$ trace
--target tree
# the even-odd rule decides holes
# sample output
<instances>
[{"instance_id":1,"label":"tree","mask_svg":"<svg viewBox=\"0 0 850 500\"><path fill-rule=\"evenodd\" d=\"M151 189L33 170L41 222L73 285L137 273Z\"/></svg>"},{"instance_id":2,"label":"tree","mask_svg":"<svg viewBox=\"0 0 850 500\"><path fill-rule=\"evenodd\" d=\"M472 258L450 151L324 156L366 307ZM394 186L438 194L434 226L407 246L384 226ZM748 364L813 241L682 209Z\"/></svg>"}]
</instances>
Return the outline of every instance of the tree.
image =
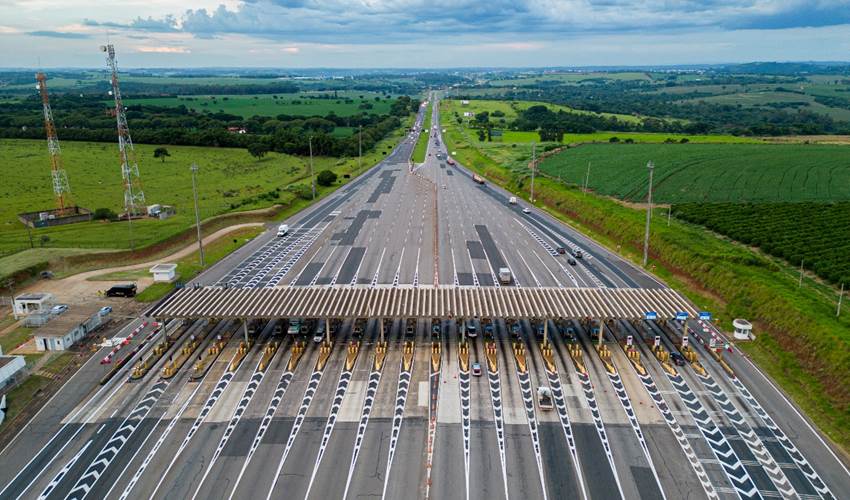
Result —
<instances>
[{"instance_id":1,"label":"tree","mask_svg":"<svg viewBox=\"0 0 850 500\"><path fill-rule=\"evenodd\" d=\"M155 149L153 154L154 158L159 158L164 164L165 158L166 157L170 157L170 153L168 152L167 148L163 147L159 147Z\"/></svg>"},{"instance_id":2,"label":"tree","mask_svg":"<svg viewBox=\"0 0 850 500\"><path fill-rule=\"evenodd\" d=\"M99 208L94 211L93 216L93 220L113 220L117 218L117 214L112 210L108 208Z\"/></svg>"},{"instance_id":3,"label":"tree","mask_svg":"<svg viewBox=\"0 0 850 500\"><path fill-rule=\"evenodd\" d=\"M255 142L248 145L247 148L248 152L254 157L260 159L265 156L268 151L269 151L269 147L264 143L259 142Z\"/></svg>"},{"instance_id":4,"label":"tree","mask_svg":"<svg viewBox=\"0 0 850 500\"><path fill-rule=\"evenodd\" d=\"M322 186L329 186L336 182L337 178L337 174L330 170L324 170L319 172L317 176L317 183Z\"/></svg>"},{"instance_id":5,"label":"tree","mask_svg":"<svg viewBox=\"0 0 850 500\"><path fill-rule=\"evenodd\" d=\"M486 137L485 135L485 131L482 129L478 129L478 140L480 141L484 141Z\"/></svg>"}]
</instances>

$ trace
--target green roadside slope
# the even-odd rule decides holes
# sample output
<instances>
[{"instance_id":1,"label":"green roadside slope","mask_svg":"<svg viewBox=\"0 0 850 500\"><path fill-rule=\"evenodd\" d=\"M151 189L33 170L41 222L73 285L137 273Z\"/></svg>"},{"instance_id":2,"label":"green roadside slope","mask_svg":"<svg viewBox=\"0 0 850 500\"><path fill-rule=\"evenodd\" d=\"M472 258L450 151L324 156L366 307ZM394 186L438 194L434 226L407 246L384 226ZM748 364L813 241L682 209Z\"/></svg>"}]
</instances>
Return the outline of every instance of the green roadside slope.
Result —
<instances>
[{"instance_id":1,"label":"green roadside slope","mask_svg":"<svg viewBox=\"0 0 850 500\"><path fill-rule=\"evenodd\" d=\"M796 272L787 265L741 245L722 238L701 227L676 220L667 225L666 209L661 208L652 220L649 269L702 309L713 311L721 327L730 331L732 318L743 317L752 320L756 326L757 340L737 344L791 396L824 433L845 450L850 450L850 355L850 312L836 317L835 296L817 285L798 287ZM635 263L641 260L645 218L645 211L628 207L609 198L584 193L578 188L541 176L535 181L535 194L540 207ZM459 161L520 196L528 198L529 179L523 170L509 168L494 159L488 147L478 148L460 126L447 121L444 139Z\"/></svg>"}]
</instances>

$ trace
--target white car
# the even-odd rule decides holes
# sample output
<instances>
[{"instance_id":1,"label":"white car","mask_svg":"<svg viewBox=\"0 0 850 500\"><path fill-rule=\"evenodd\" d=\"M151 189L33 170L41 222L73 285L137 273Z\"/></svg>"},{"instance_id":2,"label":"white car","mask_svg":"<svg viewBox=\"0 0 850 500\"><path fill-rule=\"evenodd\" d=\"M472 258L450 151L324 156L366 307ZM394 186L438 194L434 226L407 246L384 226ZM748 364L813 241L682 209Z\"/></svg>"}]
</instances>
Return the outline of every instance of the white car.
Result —
<instances>
[{"instance_id":1,"label":"white car","mask_svg":"<svg viewBox=\"0 0 850 500\"><path fill-rule=\"evenodd\" d=\"M313 342L319 344L317 343L321 343L324 340L324 336L321 334L320 333L316 333L313 338Z\"/></svg>"},{"instance_id":2,"label":"white car","mask_svg":"<svg viewBox=\"0 0 850 500\"><path fill-rule=\"evenodd\" d=\"M65 312L69 309L69 306L65 304L60 304L52 307L50 311L51 313L56 315L60 315Z\"/></svg>"},{"instance_id":3,"label":"white car","mask_svg":"<svg viewBox=\"0 0 850 500\"><path fill-rule=\"evenodd\" d=\"M112 307L110 306L104 306L106 307L102 307L99 311L99 315L102 316L106 316L112 312Z\"/></svg>"},{"instance_id":4,"label":"white car","mask_svg":"<svg viewBox=\"0 0 850 500\"><path fill-rule=\"evenodd\" d=\"M522 210L523 213L526 214L530 214L531 212L531 211L528 207L524 207Z\"/></svg>"}]
</instances>

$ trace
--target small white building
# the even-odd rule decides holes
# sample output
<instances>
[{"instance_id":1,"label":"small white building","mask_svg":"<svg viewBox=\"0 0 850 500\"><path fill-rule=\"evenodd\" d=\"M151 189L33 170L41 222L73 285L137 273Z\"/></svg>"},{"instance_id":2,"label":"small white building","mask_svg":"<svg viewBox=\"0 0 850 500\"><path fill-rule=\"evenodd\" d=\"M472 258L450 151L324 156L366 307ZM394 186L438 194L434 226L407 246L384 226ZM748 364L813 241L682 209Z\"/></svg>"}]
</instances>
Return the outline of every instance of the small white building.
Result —
<instances>
[{"instance_id":1,"label":"small white building","mask_svg":"<svg viewBox=\"0 0 850 500\"><path fill-rule=\"evenodd\" d=\"M176 272L177 264L169 263L164 263L162 264L157 264L150 268L149 270L153 275L154 282L173 282L176 278Z\"/></svg>"},{"instance_id":2,"label":"small white building","mask_svg":"<svg viewBox=\"0 0 850 500\"><path fill-rule=\"evenodd\" d=\"M475 113L471 111L467 111L463 112L463 114L464 117L470 118L475 116Z\"/></svg>"},{"instance_id":3,"label":"small white building","mask_svg":"<svg viewBox=\"0 0 850 500\"><path fill-rule=\"evenodd\" d=\"M22 316L26 316L35 313L48 311L53 305L55 300L53 295L49 293L35 292L18 295L14 298L13 305L13 313L16 319Z\"/></svg>"},{"instance_id":4,"label":"small white building","mask_svg":"<svg viewBox=\"0 0 850 500\"><path fill-rule=\"evenodd\" d=\"M0 392L4 389L15 382L20 371L24 369L25 365L25 358L22 356L10 356L0 355Z\"/></svg>"},{"instance_id":5,"label":"small white building","mask_svg":"<svg viewBox=\"0 0 850 500\"><path fill-rule=\"evenodd\" d=\"M738 340L749 340L754 339L752 331L752 324L748 321L744 319L733 319L734 334L734 338Z\"/></svg>"},{"instance_id":6,"label":"small white building","mask_svg":"<svg viewBox=\"0 0 850 500\"><path fill-rule=\"evenodd\" d=\"M461 105L464 106L468 106L469 104L469 100L461 100Z\"/></svg>"},{"instance_id":7,"label":"small white building","mask_svg":"<svg viewBox=\"0 0 850 500\"><path fill-rule=\"evenodd\" d=\"M69 310L33 332L36 348L40 351L57 351L66 350L90 333L100 327L105 321L105 317L100 315L100 306L91 304L72 306Z\"/></svg>"}]
</instances>

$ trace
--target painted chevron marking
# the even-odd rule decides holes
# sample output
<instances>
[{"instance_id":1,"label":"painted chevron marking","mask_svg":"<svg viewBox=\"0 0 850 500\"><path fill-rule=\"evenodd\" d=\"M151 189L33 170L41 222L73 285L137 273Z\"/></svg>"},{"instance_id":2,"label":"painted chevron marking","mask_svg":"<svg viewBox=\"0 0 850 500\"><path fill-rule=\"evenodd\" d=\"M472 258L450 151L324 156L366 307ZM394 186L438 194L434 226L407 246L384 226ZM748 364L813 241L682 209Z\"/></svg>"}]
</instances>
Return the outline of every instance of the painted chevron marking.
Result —
<instances>
[{"instance_id":1,"label":"painted chevron marking","mask_svg":"<svg viewBox=\"0 0 850 500\"><path fill-rule=\"evenodd\" d=\"M548 381L558 413L561 424L571 455L582 495L585 500L589 499L578 455L574 437L561 384L560 378L557 372L546 370Z\"/></svg>"},{"instance_id":2,"label":"painted chevron marking","mask_svg":"<svg viewBox=\"0 0 850 500\"><path fill-rule=\"evenodd\" d=\"M540 448L539 436L534 408L534 401L531 381L528 372L521 372L517 370L517 375L525 408L526 417L532 440L533 448L538 468L539 478L543 494L543 499L546 500L548 497L543 470L542 458Z\"/></svg>"},{"instance_id":3,"label":"painted chevron marking","mask_svg":"<svg viewBox=\"0 0 850 500\"><path fill-rule=\"evenodd\" d=\"M498 371L490 371L488 367L488 378L492 403L494 414L494 423L496 431L500 458L503 482L505 494L505 499L509 498L508 493L508 484L505 445L505 434L500 379Z\"/></svg>"},{"instance_id":4,"label":"painted chevron marking","mask_svg":"<svg viewBox=\"0 0 850 500\"><path fill-rule=\"evenodd\" d=\"M81 500L86 497L91 489L121 449L129 436L133 434L139 425L168 386L170 381L160 380L149 390L126 419L122 423L92 462L78 479L65 499Z\"/></svg>"},{"instance_id":5,"label":"painted chevron marking","mask_svg":"<svg viewBox=\"0 0 850 500\"><path fill-rule=\"evenodd\" d=\"M313 469L305 496L305 499L309 498L310 492L320 465L333 431L343 400L352 377L352 372L348 370L343 370L340 376L335 394L330 411L323 433L318 454Z\"/></svg>"},{"instance_id":6,"label":"painted chevron marking","mask_svg":"<svg viewBox=\"0 0 850 500\"><path fill-rule=\"evenodd\" d=\"M461 408L462 426L464 453L466 499L470 499L469 492L470 479L469 472L470 444L470 388L470 375L469 371L459 370L459 376L460 398Z\"/></svg>"},{"instance_id":7,"label":"painted chevron marking","mask_svg":"<svg viewBox=\"0 0 850 500\"><path fill-rule=\"evenodd\" d=\"M39 497L39 500L47 499L50 494L61 481L92 443L93 441L89 440L56 475L51 481Z\"/></svg>"},{"instance_id":8,"label":"painted chevron marking","mask_svg":"<svg viewBox=\"0 0 850 500\"><path fill-rule=\"evenodd\" d=\"M393 419L386 470L384 477L384 481L382 495L382 500L386 500L386 491L396 449L404 414L404 410L412 374L411 371L404 371L402 366L399 376L399 379L397 388L396 401Z\"/></svg>"},{"instance_id":9,"label":"painted chevron marking","mask_svg":"<svg viewBox=\"0 0 850 500\"><path fill-rule=\"evenodd\" d=\"M281 376L278 384L268 406L263 418L237 477L235 481L229 497L232 500L239 484L253 456L260 444L264 435L272 421L274 415L278 406L282 400L293 377L293 372L289 371L285 371Z\"/></svg>"},{"instance_id":10,"label":"painted chevron marking","mask_svg":"<svg viewBox=\"0 0 850 500\"><path fill-rule=\"evenodd\" d=\"M617 488L621 498L625 498L619 478L604 425L597 404L593 387L590 379L588 375L583 373L577 372L577 377L581 384L586 401L590 409L594 424L613 474Z\"/></svg>"},{"instance_id":11,"label":"painted chevron marking","mask_svg":"<svg viewBox=\"0 0 850 500\"><path fill-rule=\"evenodd\" d=\"M788 454L812 486L822 498L828 499L832 499L836 498L825 483L810 464L792 442L776 424L775 422L763 408L738 378L731 378L732 382L750 406L765 424L768 429Z\"/></svg>"},{"instance_id":12,"label":"painted chevron marking","mask_svg":"<svg viewBox=\"0 0 850 500\"><path fill-rule=\"evenodd\" d=\"M664 493L662 484L655 467L647 444L625 388L618 372L612 373L606 370L610 382L625 412L631 426L637 438L654 477L662 497L666 500L666 494Z\"/></svg>"},{"instance_id":13,"label":"painted chevron marking","mask_svg":"<svg viewBox=\"0 0 850 500\"><path fill-rule=\"evenodd\" d=\"M664 372L693 417L700 431L716 457L719 461L727 477L741 498L762 498L760 493L736 453L680 374L674 375Z\"/></svg>"},{"instance_id":14,"label":"painted chevron marking","mask_svg":"<svg viewBox=\"0 0 850 500\"><path fill-rule=\"evenodd\" d=\"M369 419L381 378L381 371L372 371L370 375L367 387L367 390L362 409L361 416L353 449L351 462L346 482L343 500L347 499L348 492L367 427Z\"/></svg>"},{"instance_id":15,"label":"painted chevron marking","mask_svg":"<svg viewBox=\"0 0 850 500\"><path fill-rule=\"evenodd\" d=\"M266 498L270 500L274 494L274 490L279 479L281 471L295 441L310 405L320 383L323 374L323 370L314 370L312 375L305 390L301 405L296 416L283 453L280 459L270 488Z\"/></svg>"},{"instance_id":16,"label":"painted chevron marking","mask_svg":"<svg viewBox=\"0 0 850 500\"><path fill-rule=\"evenodd\" d=\"M782 470L768 452L765 446L732 403L710 374L702 375L697 372L697 377L727 416L732 423L735 430L741 437L775 486L783 498L790 499L799 498L797 494Z\"/></svg>"}]
</instances>

